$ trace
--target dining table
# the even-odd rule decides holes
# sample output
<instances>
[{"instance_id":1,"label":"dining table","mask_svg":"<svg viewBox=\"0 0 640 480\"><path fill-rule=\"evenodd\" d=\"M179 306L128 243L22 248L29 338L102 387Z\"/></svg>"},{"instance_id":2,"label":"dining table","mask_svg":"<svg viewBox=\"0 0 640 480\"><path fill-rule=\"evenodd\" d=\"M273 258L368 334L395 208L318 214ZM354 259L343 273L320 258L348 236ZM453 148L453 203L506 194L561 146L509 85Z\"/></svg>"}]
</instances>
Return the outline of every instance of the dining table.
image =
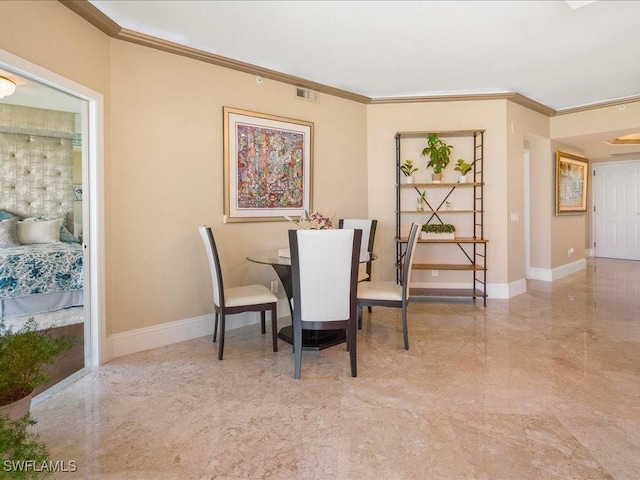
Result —
<instances>
[{"instance_id":1,"label":"dining table","mask_svg":"<svg viewBox=\"0 0 640 480\"><path fill-rule=\"evenodd\" d=\"M273 268L279 279L286 294L290 309L292 320L294 307L293 296L293 288L292 277L291 258L287 255L288 249L269 249L255 252L245 257L247 260L254 263L269 265ZM303 349L312 350L321 350L342 343L346 341L346 332L343 330L323 330L319 331L302 329L302 343ZM277 337L290 344L293 345L293 329L292 325L288 325L281 328ZM361 257L360 263L364 263L376 259L377 255L370 253L369 258L363 259Z\"/></svg>"}]
</instances>

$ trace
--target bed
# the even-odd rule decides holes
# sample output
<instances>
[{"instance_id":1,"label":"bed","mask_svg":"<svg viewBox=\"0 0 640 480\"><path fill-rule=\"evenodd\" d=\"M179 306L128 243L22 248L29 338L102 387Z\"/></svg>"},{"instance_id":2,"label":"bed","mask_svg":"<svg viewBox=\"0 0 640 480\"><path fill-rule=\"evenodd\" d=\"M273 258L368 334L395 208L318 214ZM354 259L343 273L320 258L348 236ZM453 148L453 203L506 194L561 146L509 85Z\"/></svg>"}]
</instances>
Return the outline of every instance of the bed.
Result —
<instances>
[{"instance_id":1,"label":"bed","mask_svg":"<svg viewBox=\"0 0 640 480\"><path fill-rule=\"evenodd\" d=\"M84 279L83 256L83 247L69 232L59 232L63 228L60 220L46 220L47 216L23 218L14 217L0 221L0 318L44 313L83 305L83 285ZM14 239L12 232L7 235L7 230L11 230L15 225L16 235ZM0 217L6 213L0 210Z\"/></svg>"},{"instance_id":2,"label":"bed","mask_svg":"<svg viewBox=\"0 0 640 480\"><path fill-rule=\"evenodd\" d=\"M74 168L74 138L76 126L76 114L12 105L0 104L0 318L44 314L83 305L84 266L82 244L66 227L74 225L74 192L73 188Z\"/></svg>"}]
</instances>

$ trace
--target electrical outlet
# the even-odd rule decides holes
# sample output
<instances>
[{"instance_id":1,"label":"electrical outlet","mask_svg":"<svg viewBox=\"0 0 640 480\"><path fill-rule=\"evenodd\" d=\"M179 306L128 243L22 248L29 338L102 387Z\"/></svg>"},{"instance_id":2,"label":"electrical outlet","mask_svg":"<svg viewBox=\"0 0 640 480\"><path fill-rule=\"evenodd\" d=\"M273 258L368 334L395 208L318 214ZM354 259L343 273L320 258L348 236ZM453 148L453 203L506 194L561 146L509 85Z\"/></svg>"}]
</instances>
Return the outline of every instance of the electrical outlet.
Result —
<instances>
[{"instance_id":1,"label":"electrical outlet","mask_svg":"<svg viewBox=\"0 0 640 480\"><path fill-rule=\"evenodd\" d=\"M271 292L275 294L276 293L278 293L278 281L271 281Z\"/></svg>"},{"instance_id":2,"label":"electrical outlet","mask_svg":"<svg viewBox=\"0 0 640 480\"><path fill-rule=\"evenodd\" d=\"M569 257L573 256L575 252L574 248L569 248L567 252L567 256Z\"/></svg>"},{"instance_id":3,"label":"electrical outlet","mask_svg":"<svg viewBox=\"0 0 640 480\"><path fill-rule=\"evenodd\" d=\"M438 270L431 270L431 274L433 277L437 277L438 275Z\"/></svg>"}]
</instances>

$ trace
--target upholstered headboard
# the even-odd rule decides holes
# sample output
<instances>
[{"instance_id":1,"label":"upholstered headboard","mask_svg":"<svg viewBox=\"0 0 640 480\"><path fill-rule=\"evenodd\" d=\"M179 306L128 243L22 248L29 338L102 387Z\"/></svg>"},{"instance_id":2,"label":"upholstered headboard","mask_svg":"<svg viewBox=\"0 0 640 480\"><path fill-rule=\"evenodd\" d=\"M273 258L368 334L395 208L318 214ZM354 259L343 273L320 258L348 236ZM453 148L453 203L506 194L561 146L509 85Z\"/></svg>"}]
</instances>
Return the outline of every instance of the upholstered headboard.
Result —
<instances>
[{"instance_id":1,"label":"upholstered headboard","mask_svg":"<svg viewBox=\"0 0 640 480\"><path fill-rule=\"evenodd\" d=\"M75 129L75 115L71 113L0 104L0 208L24 217L29 216L59 214L64 213L70 216L73 210L73 136Z\"/></svg>"}]
</instances>

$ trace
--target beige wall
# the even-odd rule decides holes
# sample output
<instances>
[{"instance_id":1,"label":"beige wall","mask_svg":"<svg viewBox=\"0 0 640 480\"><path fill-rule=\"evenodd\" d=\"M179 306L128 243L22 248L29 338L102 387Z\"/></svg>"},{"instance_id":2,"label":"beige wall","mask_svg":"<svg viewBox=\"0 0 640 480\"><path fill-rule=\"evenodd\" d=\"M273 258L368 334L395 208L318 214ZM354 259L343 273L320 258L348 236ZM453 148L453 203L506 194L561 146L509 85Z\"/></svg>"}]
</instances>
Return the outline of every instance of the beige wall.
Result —
<instances>
[{"instance_id":1,"label":"beige wall","mask_svg":"<svg viewBox=\"0 0 640 480\"><path fill-rule=\"evenodd\" d=\"M364 105L320 94L318 104L297 99L293 86L265 80L260 85L253 76L119 41L111 41L112 167L107 178L111 227L107 232L109 289L107 304L111 332L118 332L211 313L210 285L204 252L197 230L198 225L207 224L213 227L222 252L227 284L231 286L244 282L267 282L277 278L271 268L249 263L244 257L255 250L287 246L288 222L223 224L223 105L314 122L315 145L313 207L323 213L354 217L367 215L366 115Z\"/></svg>"},{"instance_id":2,"label":"beige wall","mask_svg":"<svg viewBox=\"0 0 640 480\"><path fill-rule=\"evenodd\" d=\"M432 103L416 103L371 105L367 108L369 191L369 215L379 221L376 236L376 250L380 258L374 263L373 278L395 281L395 133L403 131L428 131L485 129L484 163L485 167L485 237L489 239L488 254L488 283L507 283L507 267L508 238L504 233L507 227L507 217L506 128L506 101L500 100ZM416 272L411 281L426 283L433 281L426 272ZM437 277L438 282L456 282L456 272L442 272L443 276ZM425 174L427 159L418 155L413 156L414 163L420 168L421 174ZM460 152L468 161L470 156L454 149L451 154L455 162ZM451 165L445 170L445 175L455 175ZM424 224L425 219L417 220Z\"/></svg>"},{"instance_id":3,"label":"beige wall","mask_svg":"<svg viewBox=\"0 0 640 480\"><path fill-rule=\"evenodd\" d=\"M523 155L526 142L530 151L529 171L530 187L530 217L542 220L548 217L548 196L553 187L547 180L532 182L532 177L544 176L544 172L548 170L548 140L544 149L544 141L549 135L549 118L511 102L507 102L507 190L507 227L506 232L508 236L508 279L509 283L525 279L525 239L524 223L525 219L524 190L525 175ZM535 264L533 258L537 260L545 257L544 251L549 245L550 235L548 234L543 238L532 238L530 242L532 267L544 267L545 263ZM512 214L517 217L517 221L511 221ZM542 140L543 146L538 145Z\"/></svg>"}]
</instances>

